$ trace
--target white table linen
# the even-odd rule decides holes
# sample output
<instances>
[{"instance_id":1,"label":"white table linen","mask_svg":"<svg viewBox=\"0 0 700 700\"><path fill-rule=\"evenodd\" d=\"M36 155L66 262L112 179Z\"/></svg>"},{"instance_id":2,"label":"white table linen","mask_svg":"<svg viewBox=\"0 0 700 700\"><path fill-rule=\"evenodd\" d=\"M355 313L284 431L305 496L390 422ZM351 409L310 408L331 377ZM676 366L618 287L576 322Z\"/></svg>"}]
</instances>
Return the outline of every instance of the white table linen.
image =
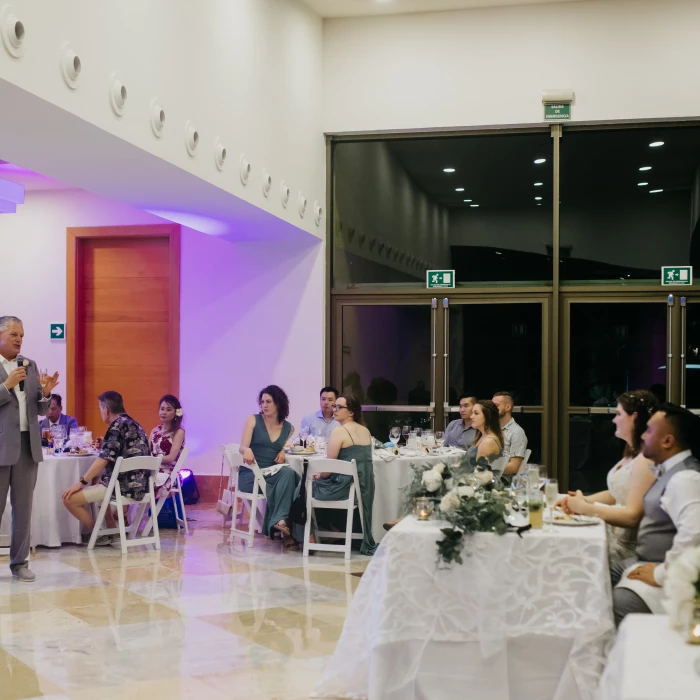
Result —
<instances>
[{"instance_id":1,"label":"white table linen","mask_svg":"<svg viewBox=\"0 0 700 700\"><path fill-rule=\"evenodd\" d=\"M423 464L433 465L442 462L450 466L460 462L465 453L463 450L450 449L439 455L416 455L408 456L400 455L396 457L390 454L388 450L375 452L373 456L373 462L375 481L375 494L373 508L372 532L375 542L379 543L386 533L383 527L384 523L397 519L401 514L403 499L402 488L411 483L413 476L412 465ZM304 455L288 454L287 461L301 475L302 473ZM310 460L322 458L321 456L310 456ZM389 462L384 460L383 455L389 458Z\"/></svg>"},{"instance_id":2,"label":"white table linen","mask_svg":"<svg viewBox=\"0 0 700 700\"><path fill-rule=\"evenodd\" d=\"M78 520L71 515L64 506L61 497L66 488L75 483L85 474L95 459L95 455L63 455L61 456L46 456L39 465L32 510L32 544L53 547L57 547L64 543L81 544L81 526ZM9 496L0 528L0 546L9 547L11 532L11 509Z\"/></svg>"},{"instance_id":3,"label":"white table linen","mask_svg":"<svg viewBox=\"0 0 700 700\"><path fill-rule=\"evenodd\" d=\"M373 700L446 700L457 697L486 698L490 700L593 700L614 629L604 526L556 529L553 533L537 531L500 536L482 532L466 538L462 565L439 564L436 543L445 524L436 521L420 522L409 516L387 534L365 572L351 604L340 640L313 697L366 698Z\"/></svg>"},{"instance_id":4,"label":"white table linen","mask_svg":"<svg viewBox=\"0 0 700 700\"><path fill-rule=\"evenodd\" d=\"M700 646L686 644L680 632L670 628L669 616L634 614L626 617L621 626L602 679L598 700L687 700L700 697L700 677L694 668L695 663L700 668Z\"/></svg>"}]
</instances>

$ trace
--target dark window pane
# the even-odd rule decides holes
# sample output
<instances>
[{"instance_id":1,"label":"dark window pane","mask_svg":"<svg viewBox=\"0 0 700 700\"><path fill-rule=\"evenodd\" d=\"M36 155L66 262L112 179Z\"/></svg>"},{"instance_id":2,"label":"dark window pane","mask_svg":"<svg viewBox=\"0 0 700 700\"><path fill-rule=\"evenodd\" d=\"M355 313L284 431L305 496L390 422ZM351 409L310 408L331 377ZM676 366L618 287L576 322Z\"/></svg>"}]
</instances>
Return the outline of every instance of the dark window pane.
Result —
<instances>
[{"instance_id":1,"label":"dark window pane","mask_svg":"<svg viewBox=\"0 0 700 700\"><path fill-rule=\"evenodd\" d=\"M449 312L450 348L450 405L457 405L462 395L474 395L480 398L491 398L496 391L512 391L517 405L542 405L542 305L538 303L509 304L479 304L451 305Z\"/></svg>"},{"instance_id":2,"label":"dark window pane","mask_svg":"<svg viewBox=\"0 0 700 700\"><path fill-rule=\"evenodd\" d=\"M621 283L643 279L660 280L660 266L690 264L698 255L698 219L700 215L700 128L653 127L594 131L564 131L561 143L561 194L560 198L561 280L613 280ZM653 142L662 146L650 147Z\"/></svg>"},{"instance_id":3,"label":"dark window pane","mask_svg":"<svg viewBox=\"0 0 700 700\"><path fill-rule=\"evenodd\" d=\"M569 420L569 489L574 490L580 489L585 493L592 493L607 489L607 473L622 457L624 449L624 442L615 436L615 427L612 421L613 415L595 415L570 415Z\"/></svg>"},{"instance_id":4,"label":"dark window pane","mask_svg":"<svg viewBox=\"0 0 700 700\"><path fill-rule=\"evenodd\" d=\"M686 331L686 346L685 351L686 363L686 384L685 405L690 408L700 408L700 304L696 301L687 304Z\"/></svg>"},{"instance_id":5,"label":"dark window pane","mask_svg":"<svg viewBox=\"0 0 700 700\"><path fill-rule=\"evenodd\" d=\"M571 307L570 368L570 406L614 406L619 395L626 391L655 387L655 391L661 394L665 393L666 369L666 306L662 303L572 303Z\"/></svg>"},{"instance_id":6,"label":"dark window pane","mask_svg":"<svg viewBox=\"0 0 700 700\"><path fill-rule=\"evenodd\" d=\"M496 282L552 283L552 140L549 131L519 134L337 143L333 152L333 283L336 289L370 284L424 287L426 269L455 269L458 286L470 286Z\"/></svg>"},{"instance_id":7,"label":"dark window pane","mask_svg":"<svg viewBox=\"0 0 700 700\"><path fill-rule=\"evenodd\" d=\"M344 306L342 321L342 362L343 390L355 394L363 404L388 405L426 405L430 403L431 374L431 309L429 304L419 306L389 305Z\"/></svg>"}]
</instances>

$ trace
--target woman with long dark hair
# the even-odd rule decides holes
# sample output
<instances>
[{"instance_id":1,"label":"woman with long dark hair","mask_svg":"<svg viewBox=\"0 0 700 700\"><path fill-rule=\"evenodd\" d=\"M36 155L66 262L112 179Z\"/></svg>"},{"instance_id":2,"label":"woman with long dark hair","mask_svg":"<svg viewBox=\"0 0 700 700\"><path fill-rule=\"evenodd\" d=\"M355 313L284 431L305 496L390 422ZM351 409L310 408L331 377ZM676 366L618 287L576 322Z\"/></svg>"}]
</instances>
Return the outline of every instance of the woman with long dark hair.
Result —
<instances>
[{"instance_id":1,"label":"woman with long dark hair","mask_svg":"<svg viewBox=\"0 0 700 700\"><path fill-rule=\"evenodd\" d=\"M658 399L650 391L639 390L624 393L619 396L614 423L616 428L615 435L626 442L623 458L609 471L607 479L608 489L586 497L581 491L571 492L559 502L565 512L599 517L608 524L608 548L611 561L635 556L637 529L644 513L643 497L656 479L652 462L643 456L641 435L645 432L648 420L659 407Z\"/></svg>"},{"instance_id":2,"label":"woman with long dark hair","mask_svg":"<svg viewBox=\"0 0 700 700\"><path fill-rule=\"evenodd\" d=\"M503 446L504 442L499 420L499 413L498 408L492 400L480 400L473 407L471 417L472 425L476 430L472 446L467 449L467 453L463 459L462 464L471 466L472 470L483 464L485 460L496 477L500 477L507 461L503 455Z\"/></svg>"},{"instance_id":3,"label":"woman with long dark hair","mask_svg":"<svg viewBox=\"0 0 700 700\"><path fill-rule=\"evenodd\" d=\"M169 493L172 483L172 471L178 460L185 445L185 431L182 426L183 418L183 411L182 406L178 398L171 394L167 394L159 400L159 412L160 424L152 429L149 439L149 443L151 455L156 456L162 455L161 467L155 481L157 498Z\"/></svg>"},{"instance_id":4,"label":"woman with long dark hair","mask_svg":"<svg viewBox=\"0 0 700 700\"><path fill-rule=\"evenodd\" d=\"M340 424L331 434L327 450L327 458L356 462L360 492L358 499L363 510L364 534L360 549L361 554L372 555L377 547L372 535L372 515L375 487L371 445L372 439L370 432L363 424L361 402L351 394L343 394L337 398L334 408L334 419ZM353 478L347 475L323 473L316 478L313 484L313 495L314 499L331 501L347 499ZM345 529L345 511L326 509L315 509L316 517L321 527L341 530Z\"/></svg>"},{"instance_id":5,"label":"woman with long dark hair","mask_svg":"<svg viewBox=\"0 0 700 700\"><path fill-rule=\"evenodd\" d=\"M289 515L299 477L293 469L285 464L286 460L284 449L285 444L294 431L294 426L286 420L289 414L289 400L283 389L276 385L269 385L260 392L258 397L259 413L249 416L244 426L239 450L246 465L257 464L265 478L267 507L263 525L263 533L271 537L274 530L282 532L285 551L298 551L299 547L291 534ZM243 492L252 493L255 477L251 468L239 467L238 488Z\"/></svg>"}]
</instances>

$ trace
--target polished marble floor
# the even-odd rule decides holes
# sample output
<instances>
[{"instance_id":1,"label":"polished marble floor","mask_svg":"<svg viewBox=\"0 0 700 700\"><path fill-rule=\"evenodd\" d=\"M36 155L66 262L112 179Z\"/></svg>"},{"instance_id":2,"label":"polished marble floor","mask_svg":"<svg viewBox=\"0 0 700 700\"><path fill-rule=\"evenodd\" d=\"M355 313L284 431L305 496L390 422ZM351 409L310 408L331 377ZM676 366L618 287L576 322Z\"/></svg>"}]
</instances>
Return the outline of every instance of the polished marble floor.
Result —
<instances>
[{"instance_id":1,"label":"polished marble floor","mask_svg":"<svg viewBox=\"0 0 700 700\"><path fill-rule=\"evenodd\" d=\"M161 531L161 552L143 546L122 557L118 546L99 548L92 552L77 546L39 550L30 564L38 579L33 585L11 581L7 557L0 557L0 699L13 700L40 697L50 700L146 700L168 699L217 700L225 698L296 700L309 696L338 640L352 595L369 560L355 553L347 564L340 555L320 553L308 559L306 566L300 553L281 552L281 543L259 537L250 551L238 540L230 545L222 530L222 517L211 508L190 509L190 538L171 530Z\"/></svg>"}]
</instances>

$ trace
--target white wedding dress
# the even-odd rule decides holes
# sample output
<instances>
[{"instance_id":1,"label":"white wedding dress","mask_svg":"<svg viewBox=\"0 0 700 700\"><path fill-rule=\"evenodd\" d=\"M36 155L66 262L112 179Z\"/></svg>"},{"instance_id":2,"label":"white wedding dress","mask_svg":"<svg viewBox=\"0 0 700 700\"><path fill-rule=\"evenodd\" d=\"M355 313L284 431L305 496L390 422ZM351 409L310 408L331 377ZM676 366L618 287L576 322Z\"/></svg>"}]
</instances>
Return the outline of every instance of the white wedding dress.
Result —
<instances>
[{"instance_id":1,"label":"white wedding dress","mask_svg":"<svg viewBox=\"0 0 700 700\"><path fill-rule=\"evenodd\" d=\"M633 466L638 458L645 459L640 455L634 458L624 458L613 467L608 474L607 479L608 490L616 501L614 507L623 507L627 505L628 501L630 482ZM611 562L631 557L635 555L638 527L630 528L615 526L607 524L608 544L609 558Z\"/></svg>"}]
</instances>

